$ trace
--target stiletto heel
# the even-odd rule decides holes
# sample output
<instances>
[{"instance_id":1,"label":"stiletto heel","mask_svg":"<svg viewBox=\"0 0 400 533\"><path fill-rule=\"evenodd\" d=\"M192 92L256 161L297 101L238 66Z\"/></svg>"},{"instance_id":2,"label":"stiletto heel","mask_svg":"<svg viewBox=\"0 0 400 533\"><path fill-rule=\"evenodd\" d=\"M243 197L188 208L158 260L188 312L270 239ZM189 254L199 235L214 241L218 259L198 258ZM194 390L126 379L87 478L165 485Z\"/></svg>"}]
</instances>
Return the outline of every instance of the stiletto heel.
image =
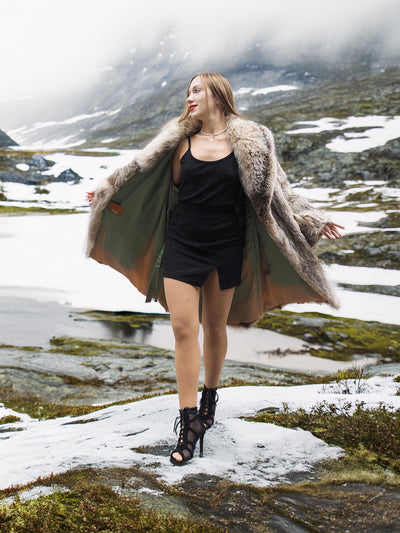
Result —
<instances>
[{"instance_id":1,"label":"stiletto heel","mask_svg":"<svg viewBox=\"0 0 400 533\"><path fill-rule=\"evenodd\" d=\"M205 432L205 428L197 413L197 407L191 408L186 408L180 410L180 416L175 420L174 430L177 434L177 429L180 424L180 429L178 441L176 448L171 452L170 459L173 464L180 466L185 464L193 458L194 453L197 441L200 439L200 457L203 457L203 441ZM179 454L182 460L180 460L172 456L176 453Z\"/></svg>"},{"instance_id":2,"label":"stiletto heel","mask_svg":"<svg viewBox=\"0 0 400 533\"><path fill-rule=\"evenodd\" d=\"M209 389L204 385L200 402L199 413L199 417L203 424L206 430L210 428L213 425L214 421L216 407L219 397L218 398L217 388L211 388Z\"/></svg>"}]
</instances>

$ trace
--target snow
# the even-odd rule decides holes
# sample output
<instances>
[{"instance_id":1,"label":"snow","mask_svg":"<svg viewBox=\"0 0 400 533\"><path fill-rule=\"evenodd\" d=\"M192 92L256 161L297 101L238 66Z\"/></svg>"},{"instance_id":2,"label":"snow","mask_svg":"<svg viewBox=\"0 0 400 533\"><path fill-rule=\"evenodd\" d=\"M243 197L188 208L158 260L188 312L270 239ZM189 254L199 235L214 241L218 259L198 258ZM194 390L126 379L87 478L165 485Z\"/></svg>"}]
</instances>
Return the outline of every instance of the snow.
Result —
<instances>
[{"instance_id":1,"label":"snow","mask_svg":"<svg viewBox=\"0 0 400 533\"><path fill-rule=\"evenodd\" d=\"M96 151L104 151L104 156L83 155L79 156L57 152L48 156L49 160L56 163L42 175L53 175L57 177L65 170L71 168L83 178L78 184L72 183L54 182L42 185L49 193L40 195L35 192L35 187L19 183L7 182L3 184L4 193L9 200L2 205L18 205L27 207L31 206L44 207L89 209L86 193L94 189L100 181L104 179L116 169L125 165L131 161L137 150L129 150L121 151L117 155L106 148L96 149Z\"/></svg>"},{"instance_id":2,"label":"snow","mask_svg":"<svg viewBox=\"0 0 400 533\"><path fill-rule=\"evenodd\" d=\"M332 211L326 210L325 213L335 222L345 227L344 230L340 230L342 235L347 235L357 233L365 233L375 231L384 231L373 227L361 226L360 223L374 223L385 217L386 215L384 211L378 211L372 210L368 212L336 211Z\"/></svg>"},{"instance_id":3,"label":"snow","mask_svg":"<svg viewBox=\"0 0 400 533\"><path fill-rule=\"evenodd\" d=\"M343 153L348 152L359 152L379 146L383 146L386 142L400 137L400 116L387 116L370 115L362 117L357 117L351 116L345 119L340 119L329 117L325 117L315 121L300 121L296 123L308 126L286 132L290 134L317 133L328 131L334 131L338 130L342 131L357 128L367 128L362 132L344 132L343 136L337 137L326 145L330 150Z\"/></svg>"},{"instance_id":4,"label":"snow","mask_svg":"<svg viewBox=\"0 0 400 533\"><path fill-rule=\"evenodd\" d=\"M274 92L294 90L298 87L291 85L278 85L276 86L268 87L256 89L252 87L243 87L235 91L234 92L234 96L242 96L240 95L250 94L251 96L264 95Z\"/></svg>"},{"instance_id":5,"label":"snow","mask_svg":"<svg viewBox=\"0 0 400 533\"><path fill-rule=\"evenodd\" d=\"M132 285L128 280L110 269L84 257L85 239L88 222L88 214L78 215L30 216L18 217L0 217L0 237L2 241L2 255L8 259L0 264L0 287L22 287L28 289L44 289L45 296L48 300L81 308L88 308L116 310L126 309L148 312L162 312L161 306L155 303L145 304L144 298Z\"/></svg>"},{"instance_id":6,"label":"snow","mask_svg":"<svg viewBox=\"0 0 400 533\"><path fill-rule=\"evenodd\" d=\"M158 303L144 303L145 298L131 284L127 279L110 268L86 259L84 255L84 245L88 219L88 213L71 215L0 217L0 236L2 243L2 255L8 259L0 263L0 287L34 289L42 289L44 296L50 300L80 308L91 308L109 310L132 310L146 312L164 312ZM389 296L340 290L338 292L342 307L337 311L325 304L293 304L285 308L298 312L313 311L364 320L375 320L396 324L400 323L400 316L398 312L398 298ZM370 284L375 274L369 269L362 267L349 267L332 271L326 266L327 275L331 279L333 273L336 282L348 282L350 271L352 279L358 279L358 284ZM398 279L392 271L382 270L380 275L375 276L375 284L391 284L385 280ZM76 186L63 185L67 188Z\"/></svg>"},{"instance_id":7,"label":"snow","mask_svg":"<svg viewBox=\"0 0 400 533\"><path fill-rule=\"evenodd\" d=\"M56 126L72 125L102 116L112 116L120 112L121 108L105 111L98 111L88 114L77 115L61 121L57 121L37 122L30 126L24 126L10 131L9 134L19 145L22 145L30 138L30 134L41 129L53 128ZM50 144L47 140L44 146L48 149L53 148L68 147L68 143L70 139L76 139L76 133L63 139L55 139ZM71 146L77 146L84 143L86 141L81 139L72 143ZM42 146L41 141L36 141L33 146L36 148ZM82 132L85 130L80 130L79 133ZM21 149L20 146L17 148Z\"/></svg>"},{"instance_id":8,"label":"snow","mask_svg":"<svg viewBox=\"0 0 400 533\"><path fill-rule=\"evenodd\" d=\"M21 163L23 164L19 164L15 165L18 170L24 171L28 171L30 167L28 166L30 165L25 164Z\"/></svg>"},{"instance_id":9,"label":"snow","mask_svg":"<svg viewBox=\"0 0 400 533\"><path fill-rule=\"evenodd\" d=\"M41 421L29 419L13 424L13 428L20 428L24 430L0 434L0 455L2 459L2 472L0 489L32 481L39 477L75 468L92 467L100 468L113 466L128 467L136 464L157 474L161 480L169 484L179 483L185 476L196 474L220 476L235 482L264 486L275 484L295 472L308 472L317 461L338 458L342 453L340 448L328 445L308 432L298 429L288 429L269 424L249 422L239 418L250 416L267 407L283 408L284 403L291 410L302 408L309 410L313 406L324 401L335 404L364 402L365 406L377 407L382 402L396 408L400 408L400 396L395 395L397 389L392 377L375 377L368 380L362 394L345 395L327 390L325 385L313 385L290 387L277 387L251 386L220 389L216 423L207 433L204 440L204 458L199 458L197 449L193 460L181 468L174 467L169 460L169 453L176 443L176 438L172 431L173 423L178 411L178 395L168 395L108 408L77 418L67 417ZM149 453L138 453L133 450L140 448L149 448Z\"/></svg>"},{"instance_id":10,"label":"snow","mask_svg":"<svg viewBox=\"0 0 400 533\"><path fill-rule=\"evenodd\" d=\"M57 485L52 485L50 486L36 486L29 489L18 492L18 502L24 503L30 500L36 499L48 496L55 492L69 492L68 488ZM10 505L16 501L17 497L14 495L0 500L0 505Z\"/></svg>"},{"instance_id":11,"label":"snow","mask_svg":"<svg viewBox=\"0 0 400 533\"><path fill-rule=\"evenodd\" d=\"M332 279L337 282L347 283L361 285L386 285L393 286L400 285L400 270L395 270L366 267L353 267L344 265L334 264L330 266L329 271Z\"/></svg>"},{"instance_id":12,"label":"snow","mask_svg":"<svg viewBox=\"0 0 400 533\"><path fill-rule=\"evenodd\" d=\"M334 309L326 304L307 303L303 304L291 304L285 307L286 310L298 313L313 312L328 314L339 317L344 317L367 321L375 321L392 324L400 325L399 301L398 297L362 292L348 291L343 289L337 288L337 292L340 304L340 309ZM363 284L361 277L358 284ZM356 269L357 267L350 267Z\"/></svg>"}]
</instances>

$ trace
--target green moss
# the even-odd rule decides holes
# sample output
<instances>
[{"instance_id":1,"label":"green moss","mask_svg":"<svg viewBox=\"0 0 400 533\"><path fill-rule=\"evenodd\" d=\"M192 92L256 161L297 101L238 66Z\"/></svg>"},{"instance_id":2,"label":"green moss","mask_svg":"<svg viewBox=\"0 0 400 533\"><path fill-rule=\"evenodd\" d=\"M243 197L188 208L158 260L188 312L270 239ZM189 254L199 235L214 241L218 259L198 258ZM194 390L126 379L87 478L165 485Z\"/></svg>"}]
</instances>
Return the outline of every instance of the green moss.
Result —
<instances>
[{"instance_id":1,"label":"green moss","mask_svg":"<svg viewBox=\"0 0 400 533\"><path fill-rule=\"evenodd\" d=\"M82 213L86 212L81 210L67 209L44 208L40 207L28 207L10 206L0 205L0 216L5 215L19 215L42 214L47 214L51 215L56 214L72 214Z\"/></svg>"},{"instance_id":2,"label":"green moss","mask_svg":"<svg viewBox=\"0 0 400 533\"><path fill-rule=\"evenodd\" d=\"M4 407L9 408L17 412L28 414L30 417L40 419L51 419L68 416L74 417L81 416L92 413L111 406L122 405L151 398L159 395L158 391L150 391L149 393L143 394L134 398L98 405L70 405L65 401L62 403L50 403L37 396L24 394L15 391L11 385L0 385L0 402L4 404ZM74 385L95 385L99 384L99 380L83 380L73 377L65 377ZM177 390L170 390L162 394L175 394ZM166 379L161 381L167 381Z\"/></svg>"},{"instance_id":3,"label":"green moss","mask_svg":"<svg viewBox=\"0 0 400 533\"><path fill-rule=\"evenodd\" d=\"M21 418L18 417L13 415L10 415L0 418L0 425L5 424L12 424L12 423L21 421Z\"/></svg>"},{"instance_id":4,"label":"green moss","mask_svg":"<svg viewBox=\"0 0 400 533\"><path fill-rule=\"evenodd\" d=\"M0 349L15 349L25 351L31 352L30 351L34 352L37 351L41 351L41 348L36 346L20 346L5 344L0 344Z\"/></svg>"},{"instance_id":5,"label":"green moss","mask_svg":"<svg viewBox=\"0 0 400 533\"><path fill-rule=\"evenodd\" d=\"M35 189L35 194L49 194L50 192L49 190L38 186L36 186Z\"/></svg>"},{"instance_id":6,"label":"green moss","mask_svg":"<svg viewBox=\"0 0 400 533\"><path fill-rule=\"evenodd\" d=\"M351 448L346 450L346 454L337 460L324 463L324 469L322 473L321 480L323 484L332 483L338 484L347 483L362 483L400 487L400 476L398 472L399 462L390 460L386 457L382 457L378 454L366 448L361 444L356 448Z\"/></svg>"},{"instance_id":7,"label":"green moss","mask_svg":"<svg viewBox=\"0 0 400 533\"><path fill-rule=\"evenodd\" d=\"M143 345L139 346L122 342L121 343L95 340L88 340L63 336L64 337L54 337L49 341L54 348L47 350L51 353L62 353L86 357L112 353L113 352L129 357L139 358L148 355L158 355L164 357L173 357L170 351Z\"/></svg>"},{"instance_id":8,"label":"green moss","mask_svg":"<svg viewBox=\"0 0 400 533\"><path fill-rule=\"evenodd\" d=\"M257 327L271 330L305 340L309 343L316 345L309 350L312 355L339 360L349 360L355 355L374 355L378 354L384 357L396 361L400 360L400 326L396 325L370 321L364 321L347 318L335 317L318 313L294 313L286 311L274 311L265 314L259 323Z\"/></svg>"},{"instance_id":9,"label":"green moss","mask_svg":"<svg viewBox=\"0 0 400 533\"><path fill-rule=\"evenodd\" d=\"M88 386L92 386L99 387L103 385L104 385L104 381L101 380L97 378L87 379L82 379L78 377L69 375L64 375L63 374L62 379L65 384L71 385Z\"/></svg>"},{"instance_id":10,"label":"green moss","mask_svg":"<svg viewBox=\"0 0 400 533\"><path fill-rule=\"evenodd\" d=\"M218 532L223 530L204 521L176 518L142 509L138 500L119 496L111 488L100 485L87 484L68 492L56 492L51 495L22 503L18 501L8 507L0 507L0 530L5 533L27 532L36 533L52 533L78 531L83 533L98 531L117 533L126 533L130 531L139 533L158 532L162 531L183 533Z\"/></svg>"},{"instance_id":11,"label":"green moss","mask_svg":"<svg viewBox=\"0 0 400 533\"><path fill-rule=\"evenodd\" d=\"M169 314L163 314L149 313L129 312L125 311L115 312L93 310L91 311L86 311L79 313L80 315L94 319L99 321L114 322L122 324L126 324L133 328L151 328L155 320L169 320Z\"/></svg>"}]
</instances>

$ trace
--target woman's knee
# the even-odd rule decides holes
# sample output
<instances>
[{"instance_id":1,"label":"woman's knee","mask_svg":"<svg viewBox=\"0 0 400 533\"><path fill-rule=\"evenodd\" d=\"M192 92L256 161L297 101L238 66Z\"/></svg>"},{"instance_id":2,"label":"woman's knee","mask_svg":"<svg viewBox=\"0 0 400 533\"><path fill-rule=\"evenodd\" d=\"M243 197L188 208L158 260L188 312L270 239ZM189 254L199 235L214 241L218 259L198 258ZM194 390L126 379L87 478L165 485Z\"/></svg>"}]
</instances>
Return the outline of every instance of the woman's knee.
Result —
<instances>
[{"instance_id":1,"label":"woman's knee","mask_svg":"<svg viewBox=\"0 0 400 533\"><path fill-rule=\"evenodd\" d=\"M227 337L226 330L226 324L220 324L204 323L202 324L205 339L209 341L209 342L218 343L222 341L225 342Z\"/></svg>"},{"instance_id":2,"label":"woman's knee","mask_svg":"<svg viewBox=\"0 0 400 533\"><path fill-rule=\"evenodd\" d=\"M199 332L199 321L197 320L186 317L181 317L179 318L171 318L171 322L174 335L176 342L182 342L197 341Z\"/></svg>"}]
</instances>

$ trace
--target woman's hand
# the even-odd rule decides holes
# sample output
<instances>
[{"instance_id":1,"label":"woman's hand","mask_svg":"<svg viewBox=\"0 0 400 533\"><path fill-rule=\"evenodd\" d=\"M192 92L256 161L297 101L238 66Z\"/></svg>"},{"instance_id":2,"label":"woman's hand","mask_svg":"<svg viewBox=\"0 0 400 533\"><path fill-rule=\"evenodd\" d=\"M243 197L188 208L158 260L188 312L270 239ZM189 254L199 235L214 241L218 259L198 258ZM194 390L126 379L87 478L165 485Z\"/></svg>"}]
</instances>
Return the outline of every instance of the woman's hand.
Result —
<instances>
[{"instance_id":1,"label":"woman's hand","mask_svg":"<svg viewBox=\"0 0 400 533\"><path fill-rule=\"evenodd\" d=\"M342 235L341 234L338 230L338 228L344 229L344 227L333 222L330 222L326 223L323 229L322 234L323 235L329 239L334 239L338 238Z\"/></svg>"},{"instance_id":2,"label":"woman's hand","mask_svg":"<svg viewBox=\"0 0 400 533\"><path fill-rule=\"evenodd\" d=\"M95 191L91 191L87 193L87 198L89 202L89 206L90 205L94 197L95 193Z\"/></svg>"}]
</instances>

